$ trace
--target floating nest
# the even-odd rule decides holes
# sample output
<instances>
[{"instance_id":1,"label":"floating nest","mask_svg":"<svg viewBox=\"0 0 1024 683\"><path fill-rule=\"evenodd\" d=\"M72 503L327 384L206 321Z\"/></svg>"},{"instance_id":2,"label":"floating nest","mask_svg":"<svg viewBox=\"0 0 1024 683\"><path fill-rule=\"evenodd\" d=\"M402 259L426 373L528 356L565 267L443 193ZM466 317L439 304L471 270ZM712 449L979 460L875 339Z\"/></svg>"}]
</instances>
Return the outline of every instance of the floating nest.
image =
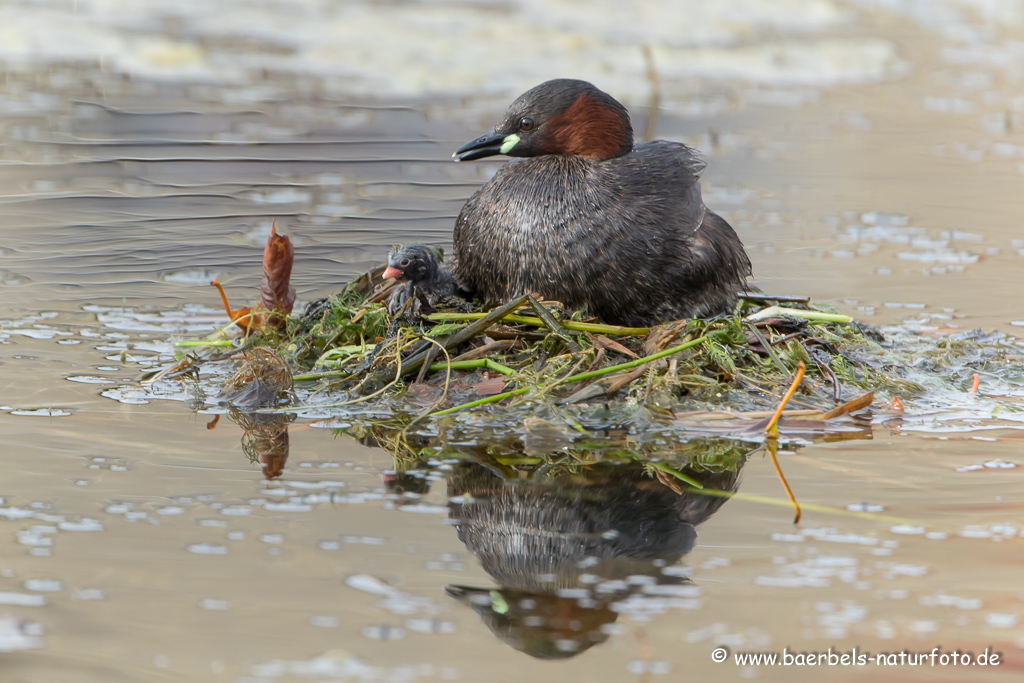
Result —
<instances>
[{"instance_id":1,"label":"floating nest","mask_svg":"<svg viewBox=\"0 0 1024 683\"><path fill-rule=\"evenodd\" d=\"M903 402L941 390L965 393L978 372L1002 368L1001 380L1020 386L1020 350L1009 337L969 332L944 337L886 340L879 331L809 300L756 294L743 295L729 314L710 319L679 320L647 329L605 325L554 302L528 295L493 309L459 301L454 307L392 313L385 304L397 283L382 280L380 267L351 282L337 295L312 302L303 313L239 330L230 327L201 342L184 342L188 356L150 379L166 379L189 373L212 361L245 360L222 389L219 402L237 411L298 412L317 409L320 415L356 417L350 422L437 434L437 419L456 413L456 423L482 429L504 425L529 438L528 420L537 417L559 423L558 430L581 433L645 421L713 434L756 431L763 412L775 408L798 371L803 378L786 415L812 423L809 434L823 431L819 424L868 408L879 391L890 409L900 411ZM722 416L754 419L721 421Z\"/></svg>"}]
</instances>

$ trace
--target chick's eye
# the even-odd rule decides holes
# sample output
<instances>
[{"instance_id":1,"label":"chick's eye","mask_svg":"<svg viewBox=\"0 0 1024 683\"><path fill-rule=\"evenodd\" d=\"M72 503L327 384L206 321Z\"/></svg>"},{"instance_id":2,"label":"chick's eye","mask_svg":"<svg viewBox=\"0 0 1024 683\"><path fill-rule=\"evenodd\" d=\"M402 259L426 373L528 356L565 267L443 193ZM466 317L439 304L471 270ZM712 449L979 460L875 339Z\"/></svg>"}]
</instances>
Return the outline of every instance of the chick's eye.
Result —
<instances>
[{"instance_id":1,"label":"chick's eye","mask_svg":"<svg viewBox=\"0 0 1024 683\"><path fill-rule=\"evenodd\" d=\"M520 130L525 131L529 131L533 129L535 125L534 120L528 117L523 117L519 123Z\"/></svg>"},{"instance_id":2,"label":"chick's eye","mask_svg":"<svg viewBox=\"0 0 1024 683\"><path fill-rule=\"evenodd\" d=\"M407 267L410 263L410 259L406 258L400 262L400 266L403 267Z\"/></svg>"}]
</instances>

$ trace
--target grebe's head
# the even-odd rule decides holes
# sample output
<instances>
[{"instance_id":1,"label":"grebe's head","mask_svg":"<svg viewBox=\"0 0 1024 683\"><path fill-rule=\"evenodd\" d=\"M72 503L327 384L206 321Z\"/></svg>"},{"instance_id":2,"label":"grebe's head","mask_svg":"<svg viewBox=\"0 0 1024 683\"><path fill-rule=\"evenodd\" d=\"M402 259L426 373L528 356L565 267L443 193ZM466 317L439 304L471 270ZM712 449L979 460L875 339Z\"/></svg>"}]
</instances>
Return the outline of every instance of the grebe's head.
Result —
<instances>
[{"instance_id":1,"label":"grebe's head","mask_svg":"<svg viewBox=\"0 0 1024 683\"><path fill-rule=\"evenodd\" d=\"M611 96L585 81L569 79L555 79L541 84L526 92L514 101L502 119L491 131L461 147L453 156L461 162L501 154L517 157L549 155L574 155L593 160L606 160L629 153L633 145L633 134L628 112L625 107Z\"/></svg>"}]
</instances>

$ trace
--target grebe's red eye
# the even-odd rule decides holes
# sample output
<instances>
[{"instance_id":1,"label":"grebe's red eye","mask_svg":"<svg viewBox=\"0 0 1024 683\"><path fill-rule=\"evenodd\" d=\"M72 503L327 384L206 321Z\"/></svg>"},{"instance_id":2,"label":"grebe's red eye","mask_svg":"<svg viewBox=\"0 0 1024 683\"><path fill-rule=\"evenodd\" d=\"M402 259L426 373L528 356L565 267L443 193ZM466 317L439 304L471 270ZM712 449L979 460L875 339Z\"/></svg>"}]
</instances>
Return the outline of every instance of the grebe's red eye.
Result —
<instances>
[{"instance_id":1,"label":"grebe's red eye","mask_svg":"<svg viewBox=\"0 0 1024 683\"><path fill-rule=\"evenodd\" d=\"M400 262L400 267L405 267L409 266L410 262L410 259L406 258Z\"/></svg>"},{"instance_id":2,"label":"grebe's red eye","mask_svg":"<svg viewBox=\"0 0 1024 683\"><path fill-rule=\"evenodd\" d=\"M525 131L529 131L533 129L535 125L534 120L528 117L525 117L520 121L519 126L520 130Z\"/></svg>"}]
</instances>

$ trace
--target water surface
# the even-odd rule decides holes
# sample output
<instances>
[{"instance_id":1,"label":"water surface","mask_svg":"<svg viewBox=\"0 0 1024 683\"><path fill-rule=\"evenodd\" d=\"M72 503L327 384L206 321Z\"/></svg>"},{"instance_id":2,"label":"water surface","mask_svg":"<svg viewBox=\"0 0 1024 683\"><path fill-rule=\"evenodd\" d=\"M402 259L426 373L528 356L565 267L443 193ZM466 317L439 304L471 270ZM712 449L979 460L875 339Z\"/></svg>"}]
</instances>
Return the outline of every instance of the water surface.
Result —
<instances>
[{"instance_id":1,"label":"water surface","mask_svg":"<svg viewBox=\"0 0 1024 683\"><path fill-rule=\"evenodd\" d=\"M945 431L921 421L872 428L867 438L792 446L779 454L789 481L807 510L797 527L764 450L737 450L738 476L720 474L716 485L741 497L692 501L627 468L614 477L598 469L535 491L528 482L496 487L502 468L475 453L398 474L389 453L300 418L288 425L288 462L249 462L237 423L194 412L186 401L133 401L119 389L137 381L140 361L158 360L170 336L199 336L225 322L208 279L218 277L237 302L254 298L264 240L273 218L297 245L294 278L301 302L326 294L382 259L391 244L415 239L447 245L460 204L501 162L451 163L450 151L488 128L512 96L548 76L587 76L626 100L641 131L650 95L640 42L652 42L663 85L657 136L688 141L709 156L704 186L708 204L731 221L750 250L757 285L776 293L810 295L878 326L902 321L928 335L981 328L1012 333L1024 313L1016 293L1023 248L1020 3L825 3L729 3L693 17L698 30L673 43L674 23L643 38L614 29L620 15L597 12L577 27L573 5L558 2L553 24L538 38L536 8L523 1L401 14L386 59L366 60L389 10L357 5L366 22L340 38L318 25L351 20L327 4L305 3L303 14L273 4L247 9L230 33L198 4L175 2L155 13L103 14L125 3L78 3L46 14L32 3L4 5L0 33L54 20L33 47L5 38L0 130L0 416L4 473L0 483L0 666L5 681L563 680L757 679L1016 680L1023 662L1019 425L988 410L1001 388L982 382L978 399ZM1005 664L987 669L739 667L710 660L717 645L736 651L997 649ZM449 15L467 36L497 16L515 45L562 41L566 56L471 61L416 38ZM123 40L120 60L90 61L90 40ZM473 522L455 500L468 494L500 510ZM559 546L587 518L585 551ZM644 509L620 514L621 502L640 500ZM647 519L665 522L656 532L639 532Z\"/></svg>"}]
</instances>

